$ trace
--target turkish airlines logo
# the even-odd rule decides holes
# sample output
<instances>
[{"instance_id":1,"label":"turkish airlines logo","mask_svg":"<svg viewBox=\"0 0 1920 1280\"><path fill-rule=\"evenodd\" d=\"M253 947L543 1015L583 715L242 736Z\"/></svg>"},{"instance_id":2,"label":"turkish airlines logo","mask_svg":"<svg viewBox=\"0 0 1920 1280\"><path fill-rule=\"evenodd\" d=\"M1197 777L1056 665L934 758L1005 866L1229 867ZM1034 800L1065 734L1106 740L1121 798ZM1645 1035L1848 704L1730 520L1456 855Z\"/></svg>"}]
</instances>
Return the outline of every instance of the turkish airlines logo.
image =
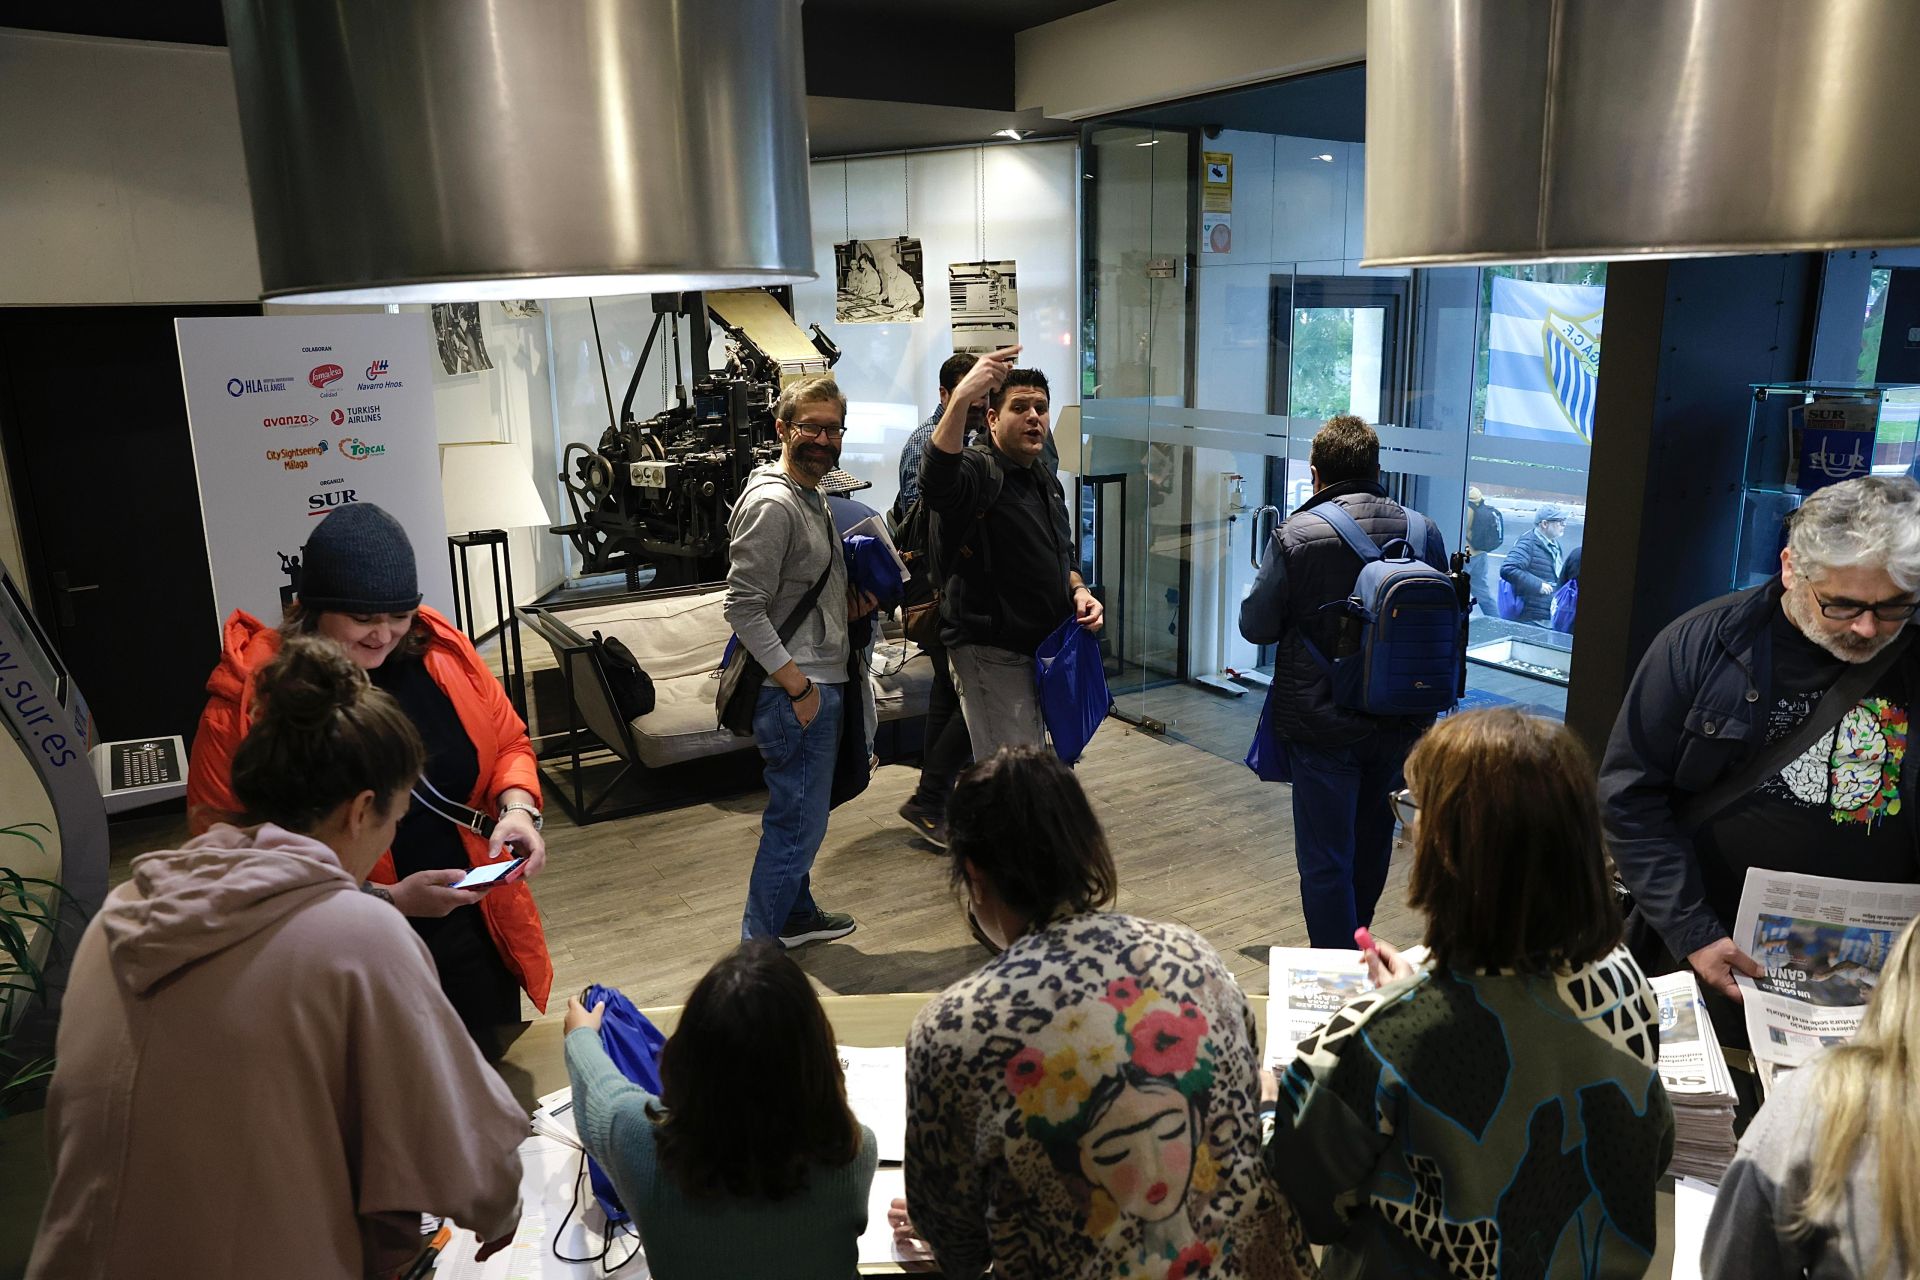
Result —
<instances>
[{"instance_id":1,"label":"turkish airlines logo","mask_svg":"<svg viewBox=\"0 0 1920 1280\"><path fill-rule=\"evenodd\" d=\"M312 369L309 374L309 382L315 389L323 389L330 384L344 377L344 368L337 364L323 364Z\"/></svg>"}]
</instances>

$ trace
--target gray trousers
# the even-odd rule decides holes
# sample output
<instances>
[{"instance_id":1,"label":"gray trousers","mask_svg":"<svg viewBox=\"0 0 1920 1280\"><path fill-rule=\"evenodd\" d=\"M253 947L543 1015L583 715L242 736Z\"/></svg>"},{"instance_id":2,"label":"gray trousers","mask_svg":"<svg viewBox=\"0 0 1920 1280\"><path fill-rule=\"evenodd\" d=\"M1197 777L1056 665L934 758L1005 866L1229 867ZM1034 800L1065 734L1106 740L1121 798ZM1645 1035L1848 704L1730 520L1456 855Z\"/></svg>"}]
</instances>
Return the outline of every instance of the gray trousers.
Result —
<instances>
[{"instance_id":1,"label":"gray trousers","mask_svg":"<svg viewBox=\"0 0 1920 1280\"><path fill-rule=\"evenodd\" d=\"M984 761L1000 747L1012 745L1045 745L1045 727L1039 704L1034 657L994 646L964 643L947 650L975 761Z\"/></svg>"}]
</instances>

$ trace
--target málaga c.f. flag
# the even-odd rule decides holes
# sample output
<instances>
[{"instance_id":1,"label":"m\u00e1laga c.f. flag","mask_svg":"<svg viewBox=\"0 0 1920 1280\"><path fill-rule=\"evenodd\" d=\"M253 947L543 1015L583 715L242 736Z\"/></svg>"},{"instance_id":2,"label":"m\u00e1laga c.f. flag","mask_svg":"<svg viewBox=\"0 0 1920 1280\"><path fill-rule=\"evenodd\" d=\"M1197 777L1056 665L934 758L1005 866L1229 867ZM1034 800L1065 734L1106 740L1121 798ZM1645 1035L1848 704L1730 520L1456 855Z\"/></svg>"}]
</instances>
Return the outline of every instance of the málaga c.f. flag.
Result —
<instances>
[{"instance_id":1,"label":"m\u00e1laga c.f. flag","mask_svg":"<svg viewBox=\"0 0 1920 1280\"><path fill-rule=\"evenodd\" d=\"M1495 276L1492 287L1485 428L1489 435L1591 443L1598 371L1604 286L1552 284Z\"/></svg>"}]
</instances>

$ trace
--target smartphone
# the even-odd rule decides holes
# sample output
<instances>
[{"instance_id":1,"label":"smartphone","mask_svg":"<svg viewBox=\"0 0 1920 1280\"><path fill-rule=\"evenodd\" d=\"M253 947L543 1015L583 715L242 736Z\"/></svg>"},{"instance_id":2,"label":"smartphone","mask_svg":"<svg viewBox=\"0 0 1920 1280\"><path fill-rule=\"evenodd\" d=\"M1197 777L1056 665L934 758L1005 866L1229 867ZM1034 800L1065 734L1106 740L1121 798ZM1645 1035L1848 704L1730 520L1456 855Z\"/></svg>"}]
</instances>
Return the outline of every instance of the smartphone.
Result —
<instances>
[{"instance_id":1,"label":"smartphone","mask_svg":"<svg viewBox=\"0 0 1920 1280\"><path fill-rule=\"evenodd\" d=\"M482 888L497 882L505 876L523 865L527 859L518 857L505 861L487 864L473 869L462 879L449 887L457 889L475 889Z\"/></svg>"}]
</instances>

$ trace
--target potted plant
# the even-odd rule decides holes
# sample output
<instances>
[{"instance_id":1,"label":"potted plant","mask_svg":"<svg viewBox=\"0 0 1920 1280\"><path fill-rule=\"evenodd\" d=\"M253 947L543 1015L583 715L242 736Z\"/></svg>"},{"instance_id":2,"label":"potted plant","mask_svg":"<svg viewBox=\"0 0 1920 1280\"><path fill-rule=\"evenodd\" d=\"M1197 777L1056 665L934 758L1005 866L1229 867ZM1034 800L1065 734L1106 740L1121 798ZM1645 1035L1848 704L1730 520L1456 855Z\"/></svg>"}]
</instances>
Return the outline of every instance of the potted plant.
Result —
<instances>
[{"instance_id":1,"label":"potted plant","mask_svg":"<svg viewBox=\"0 0 1920 1280\"><path fill-rule=\"evenodd\" d=\"M0 865L0 1120L24 1099L37 1097L53 1071L53 1059L20 1033L48 994L45 958L57 941L63 892L58 884L42 877L23 875L9 866ZM29 821L0 828L0 838L30 842L45 861L47 825Z\"/></svg>"}]
</instances>

